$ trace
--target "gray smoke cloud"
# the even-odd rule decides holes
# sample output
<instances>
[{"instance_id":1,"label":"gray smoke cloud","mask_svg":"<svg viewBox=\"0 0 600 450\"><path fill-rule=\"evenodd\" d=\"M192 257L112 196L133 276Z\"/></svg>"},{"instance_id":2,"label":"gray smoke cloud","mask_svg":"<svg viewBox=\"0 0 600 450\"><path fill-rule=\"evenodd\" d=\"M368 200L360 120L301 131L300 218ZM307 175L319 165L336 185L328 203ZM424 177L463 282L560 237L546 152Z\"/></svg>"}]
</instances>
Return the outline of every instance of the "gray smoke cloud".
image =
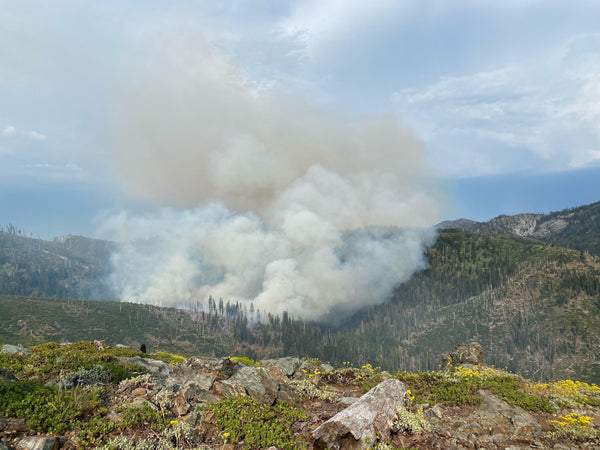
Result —
<instances>
[{"instance_id":1,"label":"gray smoke cloud","mask_svg":"<svg viewBox=\"0 0 600 450\"><path fill-rule=\"evenodd\" d=\"M423 249L434 242L435 234L431 227L437 219L438 194L423 162L423 149L410 130L390 117L366 118L340 114L285 95L261 90L200 37L161 36L141 50L127 65L137 78L128 88L116 120L120 125L114 149L114 160L128 191L170 207L144 216L125 213L106 219L98 235L122 242L120 250L113 255L111 281L123 300L139 300L180 306L191 300L205 300L209 295L235 301L252 301L260 311L278 313L285 310L304 319L326 320L386 300L394 286L426 266Z\"/></svg>"}]
</instances>

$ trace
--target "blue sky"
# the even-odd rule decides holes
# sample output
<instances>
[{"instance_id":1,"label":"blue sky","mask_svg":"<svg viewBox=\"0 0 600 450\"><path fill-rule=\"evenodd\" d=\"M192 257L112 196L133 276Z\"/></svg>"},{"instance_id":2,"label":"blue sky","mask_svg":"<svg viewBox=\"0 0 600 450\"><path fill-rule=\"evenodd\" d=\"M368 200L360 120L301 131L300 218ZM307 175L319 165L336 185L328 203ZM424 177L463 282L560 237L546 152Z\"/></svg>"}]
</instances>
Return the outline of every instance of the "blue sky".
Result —
<instances>
[{"instance_id":1,"label":"blue sky","mask_svg":"<svg viewBox=\"0 0 600 450\"><path fill-rule=\"evenodd\" d=\"M600 200L600 3L594 1L512 0L503 2L455 0L288 1L32 1L3 3L0 18L0 224L12 223L42 238L67 233L95 235L104 217L121 210L146 211L165 206L182 209L195 207L228 190L222 185L193 184L198 194L189 196L190 185L170 182L175 178L189 179L195 171L177 149L210 134L187 134L198 123L184 120L186 110L202 118L206 112L184 102L220 101L207 90L187 91L196 78L206 79L219 92L221 79L232 76L244 91L243 98L277 99L275 108L261 117L272 117L275 111L286 108L285 117L293 117L296 110L318 110L317 117L342 117L344 123L382 117L402 123L419 142L428 184L435 184L439 201L435 221L463 217L479 220L521 212L546 212ZM144 138L137 135L144 129L162 144L163 160L153 153L154 163L144 166ZM214 104L215 114L231 115L231 110ZM171 175L161 186L161 163ZM225 130L235 129L234 119L228 121ZM171 98L180 98L171 114ZM246 128L244 115L239 115L240 128ZM162 114L150 114L154 106Z\"/></svg>"}]
</instances>

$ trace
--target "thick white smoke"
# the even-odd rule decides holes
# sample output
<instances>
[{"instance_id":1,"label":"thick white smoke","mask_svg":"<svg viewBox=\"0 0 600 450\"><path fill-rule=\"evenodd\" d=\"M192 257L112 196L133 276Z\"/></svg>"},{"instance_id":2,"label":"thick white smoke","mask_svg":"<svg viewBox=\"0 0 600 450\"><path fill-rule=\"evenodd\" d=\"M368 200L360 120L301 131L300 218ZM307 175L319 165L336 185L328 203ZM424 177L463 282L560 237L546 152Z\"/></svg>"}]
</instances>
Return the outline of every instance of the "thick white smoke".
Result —
<instances>
[{"instance_id":1,"label":"thick white smoke","mask_svg":"<svg viewBox=\"0 0 600 450\"><path fill-rule=\"evenodd\" d=\"M410 132L391 118L361 118L335 114L294 99L249 88L251 82L201 39L167 38L163 36L132 59L137 78L125 100L118 120L122 123L115 148L115 160L128 188L138 195L175 207L139 217L124 213L106 220L100 235L124 243L114 256L112 281L122 298L181 305L191 300L204 300L210 295L226 299L252 301L261 311L278 312L286 310L296 317L321 320L349 313L359 307L384 302L394 286L425 266L424 247L431 244L435 234L428 229L437 219L437 197L423 164L422 148Z\"/></svg>"}]
</instances>

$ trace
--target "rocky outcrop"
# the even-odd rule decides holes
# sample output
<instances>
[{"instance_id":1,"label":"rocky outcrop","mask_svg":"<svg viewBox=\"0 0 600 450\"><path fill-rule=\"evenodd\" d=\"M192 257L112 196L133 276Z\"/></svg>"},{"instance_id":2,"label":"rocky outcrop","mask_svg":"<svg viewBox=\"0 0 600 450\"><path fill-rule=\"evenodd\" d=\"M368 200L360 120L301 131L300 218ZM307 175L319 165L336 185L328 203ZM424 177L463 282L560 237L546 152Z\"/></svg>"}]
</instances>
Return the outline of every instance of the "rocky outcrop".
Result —
<instances>
[{"instance_id":1,"label":"rocky outcrop","mask_svg":"<svg viewBox=\"0 0 600 450\"><path fill-rule=\"evenodd\" d=\"M469 365L484 365L484 349L479 343L475 342L458 345L442 359L442 367L447 368Z\"/></svg>"},{"instance_id":2,"label":"rocky outcrop","mask_svg":"<svg viewBox=\"0 0 600 450\"><path fill-rule=\"evenodd\" d=\"M25 348L20 346L15 345L5 344L0 351L0 354L14 354L29 355L32 353L31 350Z\"/></svg>"},{"instance_id":3,"label":"rocky outcrop","mask_svg":"<svg viewBox=\"0 0 600 450\"><path fill-rule=\"evenodd\" d=\"M296 402L298 397L290 386L285 382L290 374L294 373L299 361L287 358L278 363L266 362L266 367L261 367L248 366L228 358L190 358L173 369L172 374L164 380L165 389L176 395L182 411L186 409L185 405L191 406L195 403L201 404L213 402L217 399L244 396L248 396L264 404L272 405L277 401Z\"/></svg>"},{"instance_id":4,"label":"rocky outcrop","mask_svg":"<svg viewBox=\"0 0 600 450\"><path fill-rule=\"evenodd\" d=\"M368 448L378 437L384 440L390 436L390 431L397 416L397 408L406 405L408 397L405 385L399 381L392 378L381 383L364 395L360 399L325 422L313 432L313 436L316 440L315 448L354 449Z\"/></svg>"},{"instance_id":5,"label":"rocky outcrop","mask_svg":"<svg viewBox=\"0 0 600 450\"><path fill-rule=\"evenodd\" d=\"M478 233L491 235L512 234L523 237L528 237L542 239L558 233L569 225L569 215L555 217L539 214L518 214L513 216L501 215L487 222L477 223L472 224L469 229Z\"/></svg>"},{"instance_id":6,"label":"rocky outcrop","mask_svg":"<svg viewBox=\"0 0 600 450\"><path fill-rule=\"evenodd\" d=\"M219 448L233 450L255 448L246 435L229 442L229 428L239 421L236 415L224 427L216 409L209 404L231 397L249 397L264 405L278 406L283 401L293 404L307 414L286 425L307 448L360 449L379 444L401 448L469 449L474 448L504 449L531 448L596 448L597 438L581 442L556 435L554 421L569 410L589 417L594 425L600 424L600 410L591 404L575 403L565 409L552 413L533 408L527 411L515 405L510 396L498 397L493 388L485 389L480 385L476 400L454 406L449 402L415 404L404 384L387 373L366 369L343 368L327 372L327 366L315 361L287 358L260 361L257 365L246 365L234 359L193 357L174 367L148 359L126 361L143 363L148 372L117 384L106 383L109 411L103 418L110 422L123 417L125 409L135 407L148 407L170 422L165 435L159 438L156 430L139 428L140 436L125 432L122 437L149 448L160 448L155 443L164 438L169 443L177 442L177 448ZM8 449L69 449L77 447L75 430L60 438L49 436L25 436L32 433L27 419L0 418L0 450L5 442ZM479 344L473 342L455 348L446 358L451 367L484 364L483 352ZM72 373L74 382L67 389L93 381L93 368ZM461 380L460 372L441 371L444 390ZM244 410L240 419L256 420L252 426L263 420L261 414ZM241 410L243 404L252 402L224 402ZM362 389L378 382L375 387L361 396ZM268 437L261 448L267 448L275 442ZM460 390L451 390L449 395L462 395ZM434 383L438 376L423 379ZM413 391L421 401L428 399ZM262 436L274 436L278 429ZM373 384L365 382L368 377Z\"/></svg>"}]
</instances>

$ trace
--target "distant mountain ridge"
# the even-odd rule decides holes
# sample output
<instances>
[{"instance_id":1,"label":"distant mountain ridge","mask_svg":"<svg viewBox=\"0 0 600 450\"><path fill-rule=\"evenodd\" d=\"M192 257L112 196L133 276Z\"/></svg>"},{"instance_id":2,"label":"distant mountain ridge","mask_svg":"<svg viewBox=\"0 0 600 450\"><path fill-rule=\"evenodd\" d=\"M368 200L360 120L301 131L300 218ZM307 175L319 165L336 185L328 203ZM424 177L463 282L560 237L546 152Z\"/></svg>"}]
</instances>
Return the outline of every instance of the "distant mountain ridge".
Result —
<instances>
[{"instance_id":1,"label":"distant mountain ridge","mask_svg":"<svg viewBox=\"0 0 600 450\"><path fill-rule=\"evenodd\" d=\"M439 230L456 229L467 230L481 234L495 236L506 234L535 239L551 244L555 244L582 251L588 251L595 254L600 254L600 202L594 203L547 214L540 214L526 213L514 215L501 215L486 222L478 222L465 219L460 219L452 221L444 221L437 225Z\"/></svg>"},{"instance_id":2,"label":"distant mountain ridge","mask_svg":"<svg viewBox=\"0 0 600 450\"><path fill-rule=\"evenodd\" d=\"M0 231L0 293L4 294L42 297L100 299L115 298L103 281L108 272L108 262L116 244L111 242L72 235L65 235L50 241L24 236L14 232Z\"/></svg>"}]
</instances>

